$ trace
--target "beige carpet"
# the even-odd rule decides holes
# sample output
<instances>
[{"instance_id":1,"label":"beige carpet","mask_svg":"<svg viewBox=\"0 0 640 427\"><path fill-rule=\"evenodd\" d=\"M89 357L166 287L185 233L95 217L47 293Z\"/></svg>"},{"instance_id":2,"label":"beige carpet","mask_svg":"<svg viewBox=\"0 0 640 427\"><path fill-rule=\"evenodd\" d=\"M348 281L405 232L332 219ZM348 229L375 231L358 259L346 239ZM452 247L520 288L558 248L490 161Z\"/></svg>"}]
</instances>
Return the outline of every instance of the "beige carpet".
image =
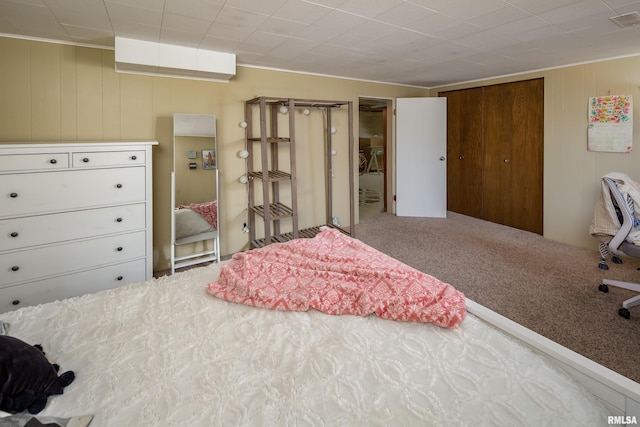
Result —
<instances>
[{"instance_id":1,"label":"beige carpet","mask_svg":"<svg viewBox=\"0 0 640 427\"><path fill-rule=\"evenodd\" d=\"M599 255L595 238L593 251L545 239L539 235L449 212L445 219L433 219L398 217L386 212L363 220L356 226L356 237L375 248L416 268L453 285L471 299L557 342L635 381L640 382L640 307L632 308L630 320L620 317L617 312L623 300L636 294L630 291L611 287L607 295L597 290L602 277L640 282L640 260L625 258L622 266L611 263L608 271L598 269Z\"/></svg>"}]
</instances>

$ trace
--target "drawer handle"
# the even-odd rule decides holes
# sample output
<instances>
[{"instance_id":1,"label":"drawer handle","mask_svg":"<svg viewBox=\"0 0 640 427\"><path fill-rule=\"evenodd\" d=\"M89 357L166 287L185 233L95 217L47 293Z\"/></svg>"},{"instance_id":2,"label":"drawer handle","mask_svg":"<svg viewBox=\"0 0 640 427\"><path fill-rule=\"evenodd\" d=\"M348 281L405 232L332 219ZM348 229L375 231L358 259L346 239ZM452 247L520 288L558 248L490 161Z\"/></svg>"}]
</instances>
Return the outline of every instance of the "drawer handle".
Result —
<instances>
[{"instance_id":1,"label":"drawer handle","mask_svg":"<svg viewBox=\"0 0 640 427\"><path fill-rule=\"evenodd\" d=\"M19 233L17 232L12 232L11 231L10 236L14 238L17 237L18 237Z\"/></svg>"},{"instance_id":2,"label":"drawer handle","mask_svg":"<svg viewBox=\"0 0 640 427\"><path fill-rule=\"evenodd\" d=\"M21 268L18 266L12 266L11 269L11 271L16 272Z\"/></svg>"},{"instance_id":3,"label":"drawer handle","mask_svg":"<svg viewBox=\"0 0 640 427\"><path fill-rule=\"evenodd\" d=\"M58 161L54 158L55 159L51 159L50 162L52 164L56 164L57 162Z\"/></svg>"},{"instance_id":4,"label":"drawer handle","mask_svg":"<svg viewBox=\"0 0 640 427\"><path fill-rule=\"evenodd\" d=\"M119 223L123 221L123 218L119 217L116 219L116 223L117 222Z\"/></svg>"},{"instance_id":5,"label":"drawer handle","mask_svg":"<svg viewBox=\"0 0 640 427\"><path fill-rule=\"evenodd\" d=\"M89 158L86 157L82 159L82 162L87 163L89 162Z\"/></svg>"},{"instance_id":6,"label":"drawer handle","mask_svg":"<svg viewBox=\"0 0 640 427\"><path fill-rule=\"evenodd\" d=\"M116 280L118 281L122 281L123 280L123 276L117 276Z\"/></svg>"},{"instance_id":7,"label":"drawer handle","mask_svg":"<svg viewBox=\"0 0 640 427\"><path fill-rule=\"evenodd\" d=\"M10 197L12 198L16 198L18 197L18 193L12 192L11 194L10 192Z\"/></svg>"},{"instance_id":8,"label":"drawer handle","mask_svg":"<svg viewBox=\"0 0 640 427\"><path fill-rule=\"evenodd\" d=\"M120 189L121 187L122 189L123 185L119 183L117 185L116 183L116 188Z\"/></svg>"},{"instance_id":9,"label":"drawer handle","mask_svg":"<svg viewBox=\"0 0 640 427\"><path fill-rule=\"evenodd\" d=\"M116 250L119 252L123 251L123 247L119 246Z\"/></svg>"},{"instance_id":10,"label":"drawer handle","mask_svg":"<svg viewBox=\"0 0 640 427\"><path fill-rule=\"evenodd\" d=\"M137 156L136 155L132 155L131 158L131 160L135 160L133 161L137 160Z\"/></svg>"},{"instance_id":11,"label":"drawer handle","mask_svg":"<svg viewBox=\"0 0 640 427\"><path fill-rule=\"evenodd\" d=\"M12 303L13 306L18 305L20 304L20 300L13 300Z\"/></svg>"}]
</instances>

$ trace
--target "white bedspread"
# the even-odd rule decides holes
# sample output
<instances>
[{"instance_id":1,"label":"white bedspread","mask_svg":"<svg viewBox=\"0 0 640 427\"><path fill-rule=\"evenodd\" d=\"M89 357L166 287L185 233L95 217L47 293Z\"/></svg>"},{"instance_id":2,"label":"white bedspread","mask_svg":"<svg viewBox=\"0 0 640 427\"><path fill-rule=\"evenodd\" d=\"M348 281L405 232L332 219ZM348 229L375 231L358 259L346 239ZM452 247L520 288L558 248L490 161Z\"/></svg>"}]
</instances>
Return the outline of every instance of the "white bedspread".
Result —
<instances>
[{"instance_id":1,"label":"white bedspread","mask_svg":"<svg viewBox=\"0 0 640 427\"><path fill-rule=\"evenodd\" d=\"M301 312L271 311L223 301L205 294L206 285L217 278L218 268L216 264L157 280L8 313L0 314L0 320L10 323L10 334L31 343L41 343L50 358L67 370L74 370L77 378L62 395L51 398L42 414L54 416L95 415L90 427L115 426L325 426L442 426L470 425L523 426L573 426L606 425L606 411L564 372L526 347L470 314L457 329L446 329L428 324L398 322L370 317L332 316L315 311Z\"/></svg>"}]
</instances>

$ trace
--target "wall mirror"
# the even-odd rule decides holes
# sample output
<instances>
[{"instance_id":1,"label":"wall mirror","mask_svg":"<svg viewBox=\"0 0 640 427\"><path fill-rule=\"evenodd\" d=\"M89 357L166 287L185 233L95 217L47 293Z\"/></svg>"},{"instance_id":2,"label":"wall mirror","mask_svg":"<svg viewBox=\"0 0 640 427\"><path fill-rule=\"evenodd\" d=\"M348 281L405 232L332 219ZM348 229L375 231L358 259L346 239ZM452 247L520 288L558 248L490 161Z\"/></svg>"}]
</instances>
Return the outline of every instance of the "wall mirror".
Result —
<instances>
[{"instance_id":1,"label":"wall mirror","mask_svg":"<svg viewBox=\"0 0 640 427\"><path fill-rule=\"evenodd\" d=\"M219 200L219 178L216 133L216 117L212 115L196 114L173 114L173 171L171 175L172 204L171 221L171 274L179 268L212 261L220 262L219 224L218 216Z\"/></svg>"}]
</instances>

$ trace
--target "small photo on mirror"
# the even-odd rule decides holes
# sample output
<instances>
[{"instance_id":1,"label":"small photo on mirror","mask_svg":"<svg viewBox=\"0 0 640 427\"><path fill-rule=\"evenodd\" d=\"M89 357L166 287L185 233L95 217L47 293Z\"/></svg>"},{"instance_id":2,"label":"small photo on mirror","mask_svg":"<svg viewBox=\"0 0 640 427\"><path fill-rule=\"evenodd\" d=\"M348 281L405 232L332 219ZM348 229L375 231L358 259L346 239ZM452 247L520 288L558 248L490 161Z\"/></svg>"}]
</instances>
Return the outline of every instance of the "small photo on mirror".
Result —
<instances>
[{"instance_id":1,"label":"small photo on mirror","mask_svg":"<svg viewBox=\"0 0 640 427\"><path fill-rule=\"evenodd\" d=\"M202 153L203 165L203 169L216 169L217 167L217 163L216 150L203 150Z\"/></svg>"}]
</instances>

